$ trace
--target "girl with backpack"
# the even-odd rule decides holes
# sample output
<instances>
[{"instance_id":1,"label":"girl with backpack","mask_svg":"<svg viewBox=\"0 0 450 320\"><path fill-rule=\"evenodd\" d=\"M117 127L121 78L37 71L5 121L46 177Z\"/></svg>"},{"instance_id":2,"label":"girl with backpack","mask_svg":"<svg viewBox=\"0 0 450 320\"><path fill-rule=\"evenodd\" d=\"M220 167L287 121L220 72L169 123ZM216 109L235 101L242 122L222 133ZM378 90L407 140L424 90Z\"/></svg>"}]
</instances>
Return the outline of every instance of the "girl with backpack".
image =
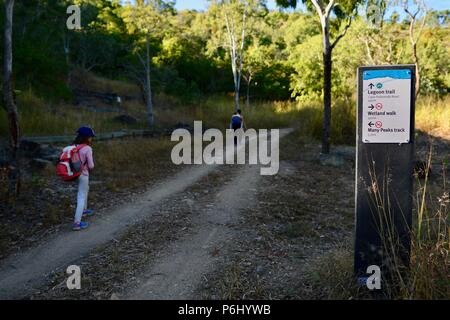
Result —
<instances>
[{"instance_id":1,"label":"girl with backpack","mask_svg":"<svg viewBox=\"0 0 450 320\"><path fill-rule=\"evenodd\" d=\"M89 188L89 171L94 169L93 153L91 145L92 145L92 140L95 135L94 131L88 127L82 127L77 130L77 136L74 141L74 144L78 150L78 153L81 164L81 173L78 178L78 186L77 203L72 230L76 231L87 228L88 226L87 222L81 221L83 216L89 216L93 214L92 210L87 209L87 204Z\"/></svg>"}]
</instances>

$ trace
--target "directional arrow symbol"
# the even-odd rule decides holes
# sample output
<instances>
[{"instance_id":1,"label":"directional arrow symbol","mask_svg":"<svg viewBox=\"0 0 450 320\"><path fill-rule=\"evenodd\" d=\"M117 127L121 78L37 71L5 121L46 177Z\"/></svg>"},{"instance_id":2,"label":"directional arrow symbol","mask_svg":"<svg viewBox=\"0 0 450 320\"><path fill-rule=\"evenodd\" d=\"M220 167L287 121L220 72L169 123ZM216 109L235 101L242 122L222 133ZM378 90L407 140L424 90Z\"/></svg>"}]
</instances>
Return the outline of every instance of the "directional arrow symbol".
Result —
<instances>
[{"instance_id":1,"label":"directional arrow symbol","mask_svg":"<svg viewBox=\"0 0 450 320\"><path fill-rule=\"evenodd\" d=\"M371 122L370 121L368 125L371 127L374 125L375 125L375 124Z\"/></svg>"},{"instance_id":2,"label":"directional arrow symbol","mask_svg":"<svg viewBox=\"0 0 450 320\"><path fill-rule=\"evenodd\" d=\"M369 87L371 90L374 86L374 84L370 83L369 86Z\"/></svg>"},{"instance_id":3,"label":"directional arrow symbol","mask_svg":"<svg viewBox=\"0 0 450 320\"><path fill-rule=\"evenodd\" d=\"M369 107L372 111L375 107L372 103Z\"/></svg>"}]
</instances>

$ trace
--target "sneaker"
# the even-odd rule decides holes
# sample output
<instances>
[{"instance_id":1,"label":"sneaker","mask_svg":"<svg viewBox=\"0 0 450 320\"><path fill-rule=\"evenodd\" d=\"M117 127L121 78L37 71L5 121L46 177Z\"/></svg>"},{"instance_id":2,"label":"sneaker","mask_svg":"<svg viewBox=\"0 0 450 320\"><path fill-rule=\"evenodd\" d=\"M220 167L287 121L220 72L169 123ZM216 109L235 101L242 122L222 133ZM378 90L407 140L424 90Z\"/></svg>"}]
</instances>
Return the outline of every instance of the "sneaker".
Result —
<instances>
[{"instance_id":1,"label":"sneaker","mask_svg":"<svg viewBox=\"0 0 450 320\"><path fill-rule=\"evenodd\" d=\"M94 212L92 209L88 209L83 211L83 216L91 216L95 213Z\"/></svg>"},{"instance_id":2,"label":"sneaker","mask_svg":"<svg viewBox=\"0 0 450 320\"><path fill-rule=\"evenodd\" d=\"M88 227L88 223L86 222L80 222L78 223L74 223L72 229L72 230L77 231L84 229L86 229Z\"/></svg>"}]
</instances>

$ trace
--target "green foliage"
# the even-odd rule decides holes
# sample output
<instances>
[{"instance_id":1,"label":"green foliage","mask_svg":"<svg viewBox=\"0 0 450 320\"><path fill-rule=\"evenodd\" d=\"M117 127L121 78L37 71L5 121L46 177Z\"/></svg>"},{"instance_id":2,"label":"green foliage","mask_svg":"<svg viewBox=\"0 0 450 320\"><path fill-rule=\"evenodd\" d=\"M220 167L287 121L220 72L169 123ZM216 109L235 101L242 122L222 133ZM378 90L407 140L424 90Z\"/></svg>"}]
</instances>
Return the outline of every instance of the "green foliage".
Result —
<instances>
[{"instance_id":1,"label":"green foliage","mask_svg":"<svg viewBox=\"0 0 450 320\"><path fill-rule=\"evenodd\" d=\"M163 93L176 96L185 102L191 102L202 96L233 92L233 82L228 49L222 40L225 35L222 13L217 5L213 5L205 12L187 11L175 12L172 1L139 1L135 7L118 0L80 0L73 2L82 6L82 30L69 31L65 28L66 8L71 1L56 0L48 1L29 0L16 2L14 25L14 76L16 89L23 92L31 88L41 97L52 100L70 99L72 95L69 86L70 73L75 69L84 69L115 79L136 80L129 72L131 66L137 69L142 68L136 53L145 50L145 39L149 38L151 55L152 85L156 94ZM248 85L252 100L281 100L295 98L301 101L315 101L322 96L322 47L320 23L317 14L306 0L308 11L267 11L264 1L251 0L252 12L248 19L241 90L241 95L245 97ZM407 23L397 21L395 14L374 29L363 17L357 17L348 31L333 51L333 68L332 91L335 98L351 97L355 90L355 71L359 65L408 63L412 62ZM417 48L421 68L422 92L428 94L447 95L450 85L450 52L449 45L448 11L429 12L427 23ZM342 23L358 1L340 1L331 18L332 38L343 29ZM295 7L299 1L278 1L279 5ZM3 24L3 12L0 12L0 23ZM374 3L384 3L378 0L370 0Z\"/></svg>"},{"instance_id":2,"label":"green foliage","mask_svg":"<svg viewBox=\"0 0 450 320\"><path fill-rule=\"evenodd\" d=\"M441 30L437 28L424 33L421 45L421 50L419 50L419 58L421 62L422 70L422 89L421 87L422 93L442 95L448 93L450 86L450 75L448 71L450 68L450 52L448 44L450 40L448 29ZM444 41L438 41L438 39L444 39Z\"/></svg>"}]
</instances>

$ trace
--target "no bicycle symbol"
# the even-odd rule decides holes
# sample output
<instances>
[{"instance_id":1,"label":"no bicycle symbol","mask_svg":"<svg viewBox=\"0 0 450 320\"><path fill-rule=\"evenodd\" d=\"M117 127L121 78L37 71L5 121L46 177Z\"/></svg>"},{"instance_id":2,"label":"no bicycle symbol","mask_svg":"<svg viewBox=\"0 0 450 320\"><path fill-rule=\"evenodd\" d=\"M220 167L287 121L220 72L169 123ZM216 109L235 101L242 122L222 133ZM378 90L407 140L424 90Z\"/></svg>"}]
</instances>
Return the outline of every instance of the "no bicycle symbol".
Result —
<instances>
[{"instance_id":1,"label":"no bicycle symbol","mask_svg":"<svg viewBox=\"0 0 450 320\"><path fill-rule=\"evenodd\" d=\"M371 128L375 125L376 129L377 127L378 129L382 127L382 122L380 121L376 121L375 124L372 122L371 120L368 124L369 127Z\"/></svg>"}]
</instances>

